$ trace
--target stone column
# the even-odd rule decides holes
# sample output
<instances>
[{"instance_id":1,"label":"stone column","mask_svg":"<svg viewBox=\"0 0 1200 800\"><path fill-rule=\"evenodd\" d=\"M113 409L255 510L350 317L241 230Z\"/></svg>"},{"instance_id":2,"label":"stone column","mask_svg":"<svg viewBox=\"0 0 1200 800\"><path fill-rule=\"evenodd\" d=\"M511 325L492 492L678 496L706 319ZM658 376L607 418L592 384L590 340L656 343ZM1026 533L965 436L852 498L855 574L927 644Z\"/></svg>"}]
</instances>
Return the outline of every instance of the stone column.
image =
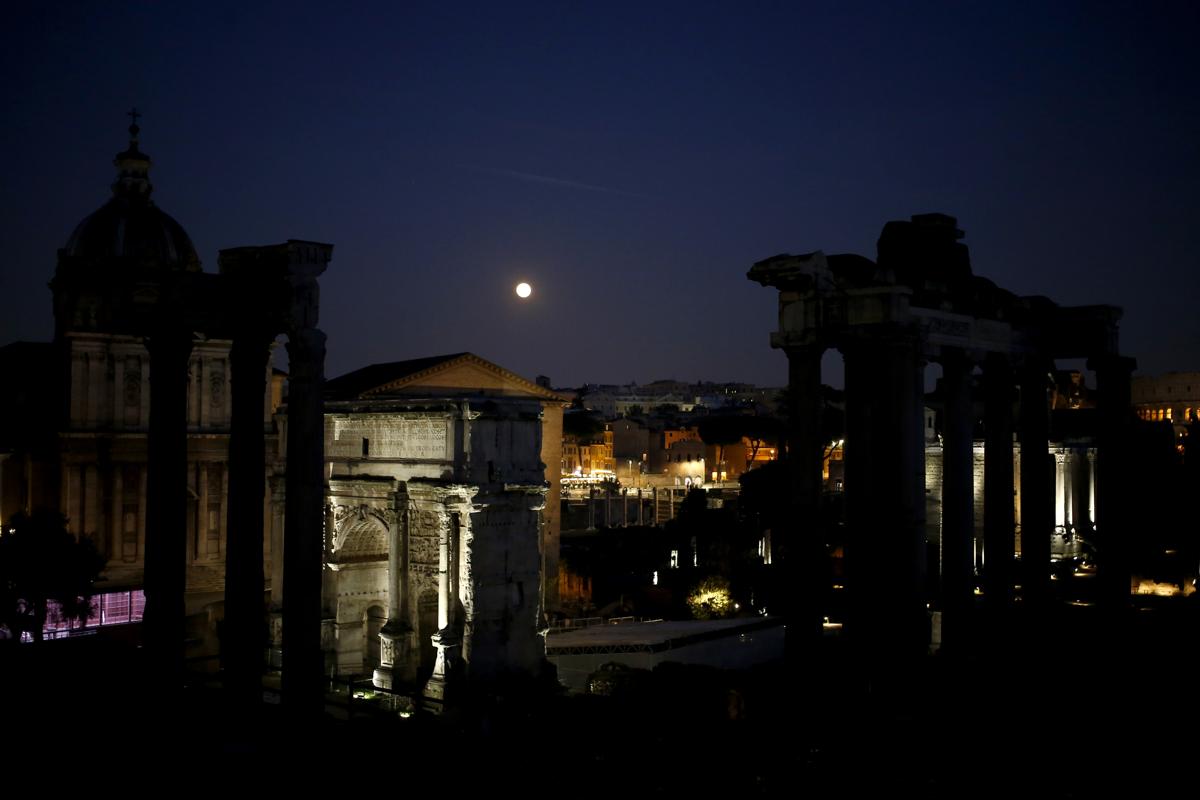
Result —
<instances>
[{"instance_id":1,"label":"stone column","mask_svg":"<svg viewBox=\"0 0 1200 800\"><path fill-rule=\"evenodd\" d=\"M381 665L373 673L373 684L382 688L392 688L415 681L419 664L419 653L416 633L410 613L407 496L399 493L395 502L395 509L388 517L388 619L380 632L381 648Z\"/></svg>"},{"instance_id":2,"label":"stone column","mask_svg":"<svg viewBox=\"0 0 1200 800\"><path fill-rule=\"evenodd\" d=\"M5 493L3 492L5 463L10 454L8 453L0 453L0 533L3 533L5 526L5 521L9 515L6 515L7 508L4 504ZM109 550L110 553L115 553L115 550Z\"/></svg>"},{"instance_id":3,"label":"stone column","mask_svg":"<svg viewBox=\"0 0 1200 800\"><path fill-rule=\"evenodd\" d=\"M1097 455L1095 447L1087 449L1087 468L1088 490L1087 523L1090 532L1095 530L1096 524L1096 471Z\"/></svg>"},{"instance_id":4,"label":"stone column","mask_svg":"<svg viewBox=\"0 0 1200 800\"><path fill-rule=\"evenodd\" d=\"M788 359L788 476L791 492L790 518L786 529L781 532L782 567L792 591L786 593L785 615L788 621L785 645L787 660L794 665L806 664L821 641L823 614L822 604L828 589L829 571L821 526L822 470L825 443L822 434L821 361L824 347L813 346L785 348Z\"/></svg>"},{"instance_id":5,"label":"stone column","mask_svg":"<svg viewBox=\"0 0 1200 800\"><path fill-rule=\"evenodd\" d=\"M1078 460L1078 451L1072 447L1065 450L1064 481L1065 504L1064 513L1064 535L1068 541L1074 540L1078 522L1078 497L1077 474L1079 465Z\"/></svg>"},{"instance_id":6,"label":"stone column","mask_svg":"<svg viewBox=\"0 0 1200 800\"><path fill-rule=\"evenodd\" d=\"M913 666L928 646L928 628L923 585L925 554L922 508L918 508L918 493L923 483L922 410L917 401L922 383L916 333L892 327L852 343L844 349L846 397L845 494L849 531L847 547L847 576L852 600L847 630L870 681L903 681L905 668Z\"/></svg>"},{"instance_id":7,"label":"stone column","mask_svg":"<svg viewBox=\"0 0 1200 800\"><path fill-rule=\"evenodd\" d=\"M1129 541L1132 530L1131 524L1130 471L1136 468L1131 462L1130 443L1133 418L1131 407L1131 374L1136 366L1136 359L1115 355L1108 355L1089 360L1089 367L1095 370L1097 379L1099 430L1096 464L1096 530L1098 579L1103 603L1115 611L1128 607L1130 588Z\"/></svg>"},{"instance_id":8,"label":"stone column","mask_svg":"<svg viewBox=\"0 0 1200 800\"><path fill-rule=\"evenodd\" d=\"M1067 532L1067 521L1069 497L1067 490L1067 452L1065 448L1057 447L1053 455L1055 467L1055 492L1054 513L1056 533L1065 537Z\"/></svg>"},{"instance_id":9,"label":"stone column","mask_svg":"<svg viewBox=\"0 0 1200 800\"><path fill-rule=\"evenodd\" d=\"M168 687L174 687L183 674L187 531L186 524L187 476L187 372L192 340L190 333L167 329L155 333L147 342L151 365L151 400L148 445L147 528L145 566L145 586L146 604L143 628L146 646L158 677Z\"/></svg>"},{"instance_id":10,"label":"stone column","mask_svg":"<svg viewBox=\"0 0 1200 800\"><path fill-rule=\"evenodd\" d=\"M264 596L264 501L266 490L263 400L267 384L266 373L272 337L255 332L245 332L235 336L230 356L232 407L229 450L229 485L225 569L225 613L221 652L227 690L248 703L261 700L261 677L266 639Z\"/></svg>"},{"instance_id":11,"label":"stone column","mask_svg":"<svg viewBox=\"0 0 1200 800\"><path fill-rule=\"evenodd\" d=\"M950 350L942 357L944 409L942 516L941 544L942 548L943 644L952 648L965 642L970 624L968 620L973 603L974 580L973 575L974 503L973 484L973 436L974 418L971 393L972 362L961 351Z\"/></svg>"},{"instance_id":12,"label":"stone column","mask_svg":"<svg viewBox=\"0 0 1200 800\"><path fill-rule=\"evenodd\" d=\"M439 531L438 594L438 631L431 637L437 652L433 673L425 686L425 698L437 702L444 702L446 698L446 685L451 676L461 639L457 630L452 626L453 614L450 573L454 546L450 514L443 509L438 510Z\"/></svg>"},{"instance_id":13,"label":"stone column","mask_svg":"<svg viewBox=\"0 0 1200 800\"><path fill-rule=\"evenodd\" d=\"M274 670L282 669L282 637L284 566L284 523L286 498L285 477L277 474L271 476L271 586L269 620L269 667Z\"/></svg>"},{"instance_id":14,"label":"stone column","mask_svg":"<svg viewBox=\"0 0 1200 800\"><path fill-rule=\"evenodd\" d=\"M1008 357L997 353L987 355L984 364L985 420L984 487L984 602L990 609L997 610L1007 607L1011 599L1014 552L1014 530L1013 413L1013 377Z\"/></svg>"},{"instance_id":15,"label":"stone column","mask_svg":"<svg viewBox=\"0 0 1200 800\"><path fill-rule=\"evenodd\" d=\"M1021 394L1019 416L1021 448L1020 459L1021 526L1022 534L1022 596L1026 608L1039 608L1045 601L1049 592L1050 545L1053 528L1053 460L1049 450L1049 436L1048 375L1050 366L1044 359L1034 357L1022 366L1020 377Z\"/></svg>"},{"instance_id":16,"label":"stone column","mask_svg":"<svg viewBox=\"0 0 1200 800\"><path fill-rule=\"evenodd\" d=\"M287 435L284 552L283 686L285 703L300 713L320 713L323 708L323 658L321 650L321 601L325 479L322 388L325 351L325 335L318 329L302 329L289 334L289 390L287 408Z\"/></svg>"}]
</instances>

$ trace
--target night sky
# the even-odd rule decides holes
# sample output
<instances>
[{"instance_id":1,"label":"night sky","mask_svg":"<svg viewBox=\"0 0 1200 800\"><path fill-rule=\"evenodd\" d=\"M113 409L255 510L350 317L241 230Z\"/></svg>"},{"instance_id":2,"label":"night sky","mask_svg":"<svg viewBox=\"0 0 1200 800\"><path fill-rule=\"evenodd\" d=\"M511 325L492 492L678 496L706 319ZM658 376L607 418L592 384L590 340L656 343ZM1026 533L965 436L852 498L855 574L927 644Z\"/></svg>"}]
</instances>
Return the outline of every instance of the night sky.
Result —
<instances>
[{"instance_id":1,"label":"night sky","mask_svg":"<svg viewBox=\"0 0 1200 800\"><path fill-rule=\"evenodd\" d=\"M775 293L744 278L753 261L782 252L858 252L872 257L883 222L933 210L955 215L966 232L975 271L1020 294L1044 294L1063 304L1113 303L1125 307L1121 344L1146 373L1200 369L1200 12L1197 3L681 3L386 3L372 10L346 4L16 3L9 6L0 32L6 166L0 188L0 342L52 337L49 282L57 254L78 221L107 200L131 105L143 112L141 148L152 156L156 202L188 229L207 271L216 271L217 249L302 238L334 243L334 259L322 282L322 326L328 334L330 377L368 363L470 350L528 377L546 374L559 386L667 378L784 383L786 359L767 344L775 322ZM533 284L533 298L519 302L512 290L520 279Z\"/></svg>"}]
</instances>

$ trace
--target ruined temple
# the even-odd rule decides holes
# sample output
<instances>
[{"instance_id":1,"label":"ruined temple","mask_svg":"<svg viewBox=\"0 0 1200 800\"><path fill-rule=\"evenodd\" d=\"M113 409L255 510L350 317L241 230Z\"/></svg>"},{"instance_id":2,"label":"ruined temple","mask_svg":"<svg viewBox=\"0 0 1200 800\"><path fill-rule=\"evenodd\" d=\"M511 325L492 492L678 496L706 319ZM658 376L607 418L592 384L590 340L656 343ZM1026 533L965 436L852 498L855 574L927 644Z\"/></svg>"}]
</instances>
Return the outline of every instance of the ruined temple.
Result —
<instances>
[{"instance_id":1,"label":"ruined temple","mask_svg":"<svg viewBox=\"0 0 1200 800\"><path fill-rule=\"evenodd\" d=\"M1052 542L1056 526L1055 480L1068 478L1050 447L1050 420L1056 359L1085 359L1097 375L1096 448L1085 479L1095 485L1087 522L1105 542L1099 576L1112 603L1128 596L1128 574L1123 555L1127 508L1122 492L1130 412L1130 377L1135 361L1118 353L1119 308L1111 306L1061 306L1044 297L1018 296L973 273L956 219L938 213L887 223L879 237L876 260L854 254L779 255L754 264L747 277L779 291L779 327L770 342L788 355L793 493L797 520L811 519L821 499L820 364L826 349L840 349L845 364L847 569L853 591L846 631L878 663L923 651L929 638L926 605L926 477L923 397L925 364L934 360L942 365L943 425L941 469L940 583L947 643L968 627L974 582L974 523L977 489L982 494L984 595L989 603L1005 605L1019 583L1025 606L1037 607L1048 594ZM803 587L816 582L819 543L799 525L784 544L788 567ZM981 487L976 487L971 382L975 368L982 370L984 428ZM803 631L818 629L820 620L813 591L798 592L791 613ZM1020 574L1016 572L1015 523L1021 521ZM1014 457L1014 431L1021 450Z\"/></svg>"}]
</instances>

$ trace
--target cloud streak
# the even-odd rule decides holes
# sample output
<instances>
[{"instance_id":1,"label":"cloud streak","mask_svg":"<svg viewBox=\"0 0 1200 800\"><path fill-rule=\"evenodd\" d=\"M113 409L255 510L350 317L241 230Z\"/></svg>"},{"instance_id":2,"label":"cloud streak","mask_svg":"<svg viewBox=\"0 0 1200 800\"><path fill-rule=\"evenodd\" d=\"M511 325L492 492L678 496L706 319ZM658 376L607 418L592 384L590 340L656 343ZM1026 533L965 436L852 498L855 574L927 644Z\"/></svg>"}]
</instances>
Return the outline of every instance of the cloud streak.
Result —
<instances>
[{"instance_id":1,"label":"cloud streak","mask_svg":"<svg viewBox=\"0 0 1200 800\"><path fill-rule=\"evenodd\" d=\"M518 171L509 169L470 165L458 165L462 168L498 176L511 178L526 182L621 196L649 199L646 195L617 188Z\"/></svg>"}]
</instances>

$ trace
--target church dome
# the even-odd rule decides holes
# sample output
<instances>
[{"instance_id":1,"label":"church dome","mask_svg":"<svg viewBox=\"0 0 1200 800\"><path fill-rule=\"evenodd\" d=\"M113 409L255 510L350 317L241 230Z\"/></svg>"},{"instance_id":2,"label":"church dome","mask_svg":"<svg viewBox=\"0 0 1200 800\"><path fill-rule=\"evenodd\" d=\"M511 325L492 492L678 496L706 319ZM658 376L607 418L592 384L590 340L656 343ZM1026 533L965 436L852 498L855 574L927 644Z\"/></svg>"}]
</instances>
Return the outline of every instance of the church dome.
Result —
<instances>
[{"instance_id":1,"label":"church dome","mask_svg":"<svg viewBox=\"0 0 1200 800\"><path fill-rule=\"evenodd\" d=\"M133 270L201 271L200 261L188 234L176 220L156 206L150 198L153 188L148 176L151 158L138 149L137 136L139 129L136 123L130 126L131 138L128 149L116 155L114 164L118 169L117 180L112 184L113 198L78 224L61 252L61 256L76 263Z\"/></svg>"}]
</instances>

